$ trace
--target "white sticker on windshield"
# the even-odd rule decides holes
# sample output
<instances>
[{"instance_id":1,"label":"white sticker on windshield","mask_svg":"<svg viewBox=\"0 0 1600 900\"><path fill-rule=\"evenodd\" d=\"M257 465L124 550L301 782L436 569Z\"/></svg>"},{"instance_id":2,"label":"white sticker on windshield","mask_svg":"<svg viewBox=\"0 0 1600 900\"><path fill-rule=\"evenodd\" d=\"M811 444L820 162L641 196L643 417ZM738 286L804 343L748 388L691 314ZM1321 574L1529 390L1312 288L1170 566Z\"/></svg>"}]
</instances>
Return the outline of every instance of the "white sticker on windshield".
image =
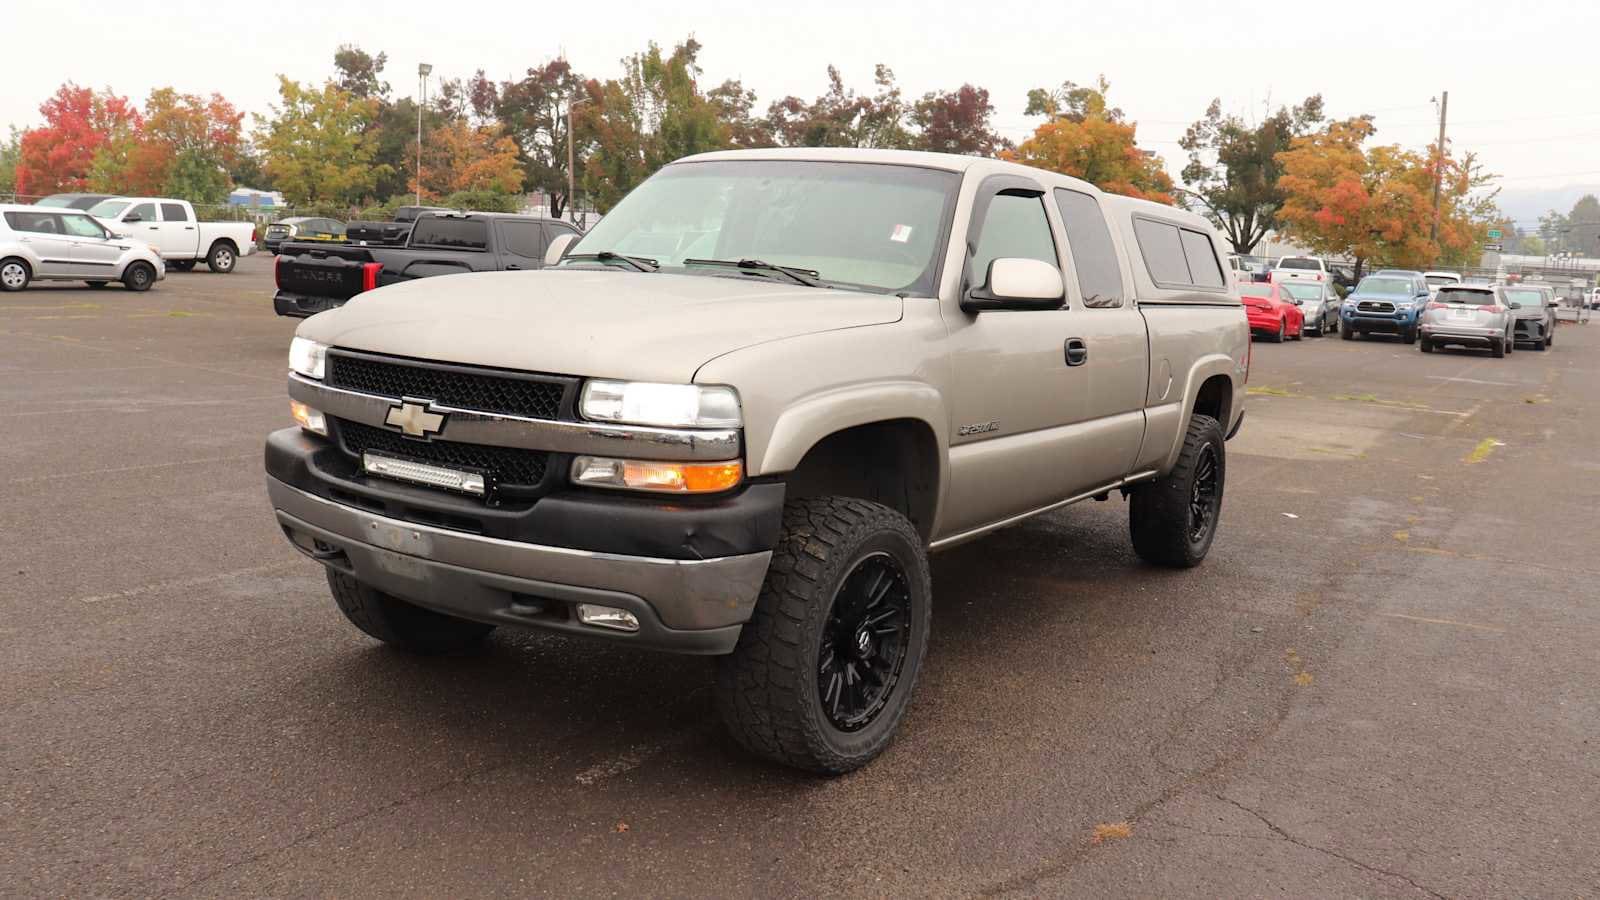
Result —
<instances>
[{"instance_id":1,"label":"white sticker on windshield","mask_svg":"<svg viewBox=\"0 0 1600 900\"><path fill-rule=\"evenodd\" d=\"M896 224L893 229L889 239L896 242L905 243L909 242L913 230L912 226L901 224Z\"/></svg>"}]
</instances>

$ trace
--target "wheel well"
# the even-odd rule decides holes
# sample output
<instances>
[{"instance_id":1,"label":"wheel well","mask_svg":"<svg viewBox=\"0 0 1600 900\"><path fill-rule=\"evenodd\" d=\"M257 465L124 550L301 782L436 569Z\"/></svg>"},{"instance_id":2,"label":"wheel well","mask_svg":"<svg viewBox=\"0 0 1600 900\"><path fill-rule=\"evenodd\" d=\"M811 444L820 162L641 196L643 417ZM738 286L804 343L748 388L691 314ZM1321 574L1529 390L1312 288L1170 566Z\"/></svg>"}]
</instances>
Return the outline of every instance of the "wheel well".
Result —
<instances>
[{"instance_id":1,"label":"wheel well","mask_svg":"<svg viewBox=\"0 0 1600 900\"><path fill-rule=\"evenodd\" d=\"M20 264L27 272L31 280L32 272L31 266L25 258L17 256L0 258L0 264L7 262L15 262Z\"/></svg>"},{"instance_id":2,"label":"wheel well","mask_svg":"<svg viewBox=\"0 0 1600 900\"><path fill-rule=\"evenodd\" d=\"M216 239L208 249L207 253L207 257L220 245L225 245L237 255L238 253L238 247L236 243L231 240L231 238L224 237Z\"/></svg>"},{"instance_id":3,"label":"wheel well","mask_svg":"<svg viewBox=\"0 0 1600 900\"><path fill-rule=\"evenodd\" d=\"M815 444L787 478L787 496L794 499L828 496L846 496L870 500L887 506L905 515L926 541L931 536L939 486L938 444L932 429L921 420L899 419L866 424L835 432Z\"/></svg>"},{"instance_id":4,"label":"wheel well","mask_svg":"<svg viewBox=\"0 0 1600 900\"><path fill-rule=\"evenodd\" d=\"M1210 416L1220 423L1225 432L1228 428L1232 397L1232 382L1226 375L1213 375L1202 384L1196 398L1192 413Z\"/></svg>"}]
</instances>

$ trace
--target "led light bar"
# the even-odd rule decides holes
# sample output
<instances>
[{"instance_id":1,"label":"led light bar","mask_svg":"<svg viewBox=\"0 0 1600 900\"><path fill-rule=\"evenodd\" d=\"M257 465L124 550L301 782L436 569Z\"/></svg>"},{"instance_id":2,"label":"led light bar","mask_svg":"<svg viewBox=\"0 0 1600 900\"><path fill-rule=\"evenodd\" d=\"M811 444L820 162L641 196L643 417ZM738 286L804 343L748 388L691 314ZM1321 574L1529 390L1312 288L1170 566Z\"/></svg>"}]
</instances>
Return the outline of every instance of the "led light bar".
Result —
<instances>
[{"instance_id":1,"label":"led light bar","mask_svg":"<svg viewBox=\"0 0 1600 900\"><path fill-rule=\"evenodd\" d=\"M482 474L461 471L387 457L368 452L363 454L363 469L370 473L399 480L480 496L485 494L485 480Z\"/></svg>"}]
</instances>

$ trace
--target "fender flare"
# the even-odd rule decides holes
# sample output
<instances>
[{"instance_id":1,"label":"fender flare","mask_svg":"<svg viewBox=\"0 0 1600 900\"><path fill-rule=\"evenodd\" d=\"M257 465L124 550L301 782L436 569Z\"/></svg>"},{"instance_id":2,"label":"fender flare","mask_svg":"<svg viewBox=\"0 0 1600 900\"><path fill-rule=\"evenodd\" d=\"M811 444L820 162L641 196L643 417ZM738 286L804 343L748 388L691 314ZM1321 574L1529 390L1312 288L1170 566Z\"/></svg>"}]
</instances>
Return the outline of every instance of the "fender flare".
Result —
<instances>
[{"instance_id":1,"label":"fender flare","mask_svg":"<svg viewBox=\"0 0 1600 900\"><path fill-rule=\"evenodd\" d=\"M1225 354L1213 353L1198 357L1188 371L1184 387L1182 415L1172 444L1160 469L1161 474L1169 473L1175 465L1182 450L1188 422L1193 415L1201 385L1214 376L1221 375L1228 378L1231 391L1228 404L1230 421L1219 422L1225 435L1229 432L1232 423L1242 412L1242 393L1237 376L1238 361Z\"/></svg>"}]
</instances>

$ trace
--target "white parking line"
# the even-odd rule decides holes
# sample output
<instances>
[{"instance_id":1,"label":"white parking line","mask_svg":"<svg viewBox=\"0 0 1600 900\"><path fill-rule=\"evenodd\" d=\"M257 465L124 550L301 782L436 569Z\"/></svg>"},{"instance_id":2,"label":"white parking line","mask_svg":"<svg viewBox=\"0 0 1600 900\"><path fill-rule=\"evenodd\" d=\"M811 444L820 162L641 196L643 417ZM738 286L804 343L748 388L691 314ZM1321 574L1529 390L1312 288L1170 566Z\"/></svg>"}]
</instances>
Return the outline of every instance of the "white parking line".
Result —
<instances>
[{"instance_id":1,"label":"white parking line","mask_svg":"<svg viewBox=\"0 0 1600 900\"><path fill-rule=\"evenodd\" d=\"M77 602L91 604L133 598L167 590L184 589L218 582L244 576L257 575L293 568L304 568L304 562L296 560L236 570L204 576L154 583L121 591L81 598Z\"/></svg>"}]
</instances>

